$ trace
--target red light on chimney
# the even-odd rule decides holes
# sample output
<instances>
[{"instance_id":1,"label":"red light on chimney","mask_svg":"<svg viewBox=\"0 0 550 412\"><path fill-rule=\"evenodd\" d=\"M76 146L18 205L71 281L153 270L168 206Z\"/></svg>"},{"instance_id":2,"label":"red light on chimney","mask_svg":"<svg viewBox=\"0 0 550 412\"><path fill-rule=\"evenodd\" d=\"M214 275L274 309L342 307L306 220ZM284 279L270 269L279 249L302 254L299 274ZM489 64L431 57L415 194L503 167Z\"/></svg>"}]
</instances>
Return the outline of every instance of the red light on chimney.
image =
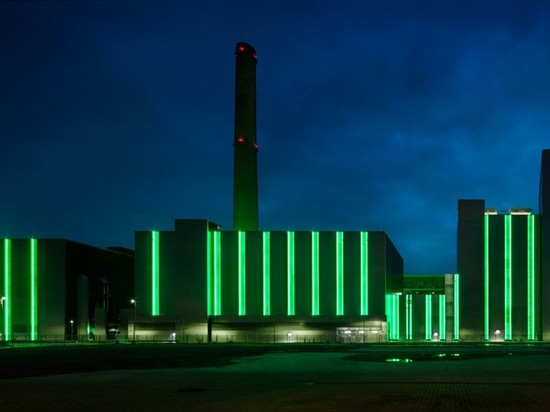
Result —
<instances>
[{"instance_id":1,"label":"red light on chimney","mask_svg":"<svg viewBox=\"0 0 550 412\"><path fill-rule=\"evenodd\" d=\"M254 148L258 149L258 147L257 143L253 143Z\"/></svg>"},{"instance_id":2,"label":"red light on chimney","mask_svg":"<svg viewBox=\"0 0 550 412\"><path fill-rule=\"evenodd\" d=\"M237 142L242 143L246 142L244 141L246 140L242 137L238 137L237 140Z\"/></svg>"},{"instance_id":3,"label":"red light on chimney","mask_svg":"<svg viewBox=\"0 0 550 412\"><path fill-rule=\"evenodd\" d=\"M243 46L239 46L239 50L241 51L245 51L245 47Z\"/></svg>"},{"instance_id":4,"label":"red light on chimney","mask_svg":"<svg viewBox=\"0 0 550 412\"><path fill-rule=\"evenodd\" d=\"M256 59L257 59L257 55L255 54L253 54L253 58Z\"/></svg>"}]
</instances>

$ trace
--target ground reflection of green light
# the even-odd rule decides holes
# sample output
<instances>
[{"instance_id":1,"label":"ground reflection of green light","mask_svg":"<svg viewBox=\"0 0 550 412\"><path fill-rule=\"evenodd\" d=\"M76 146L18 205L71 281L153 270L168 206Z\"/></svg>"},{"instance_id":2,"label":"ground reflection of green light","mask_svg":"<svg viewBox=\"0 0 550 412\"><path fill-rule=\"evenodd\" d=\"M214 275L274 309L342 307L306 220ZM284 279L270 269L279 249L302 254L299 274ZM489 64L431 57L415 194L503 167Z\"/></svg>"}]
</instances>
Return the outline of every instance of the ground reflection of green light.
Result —
<instances>
[{"instance_id":1,"label":"ground reflection of green light","mask_svg":"<svg viewBox=\"0 0 550 412\"><path fill-rule=\"evenodd\" d=\"M461 355L458 353L454 353L449 356L455 357L459 357Z\"/></svg>"},{"instance_id":2,"label":"ground reflection of green light","mask_svg":"<svg viewBox=\"0 0 550 412\"><path fill-rule=\"evenodd\" d=\"M404 358L389 358L385 360L387 361L385 362L398 363L409 363L414 361L412 359Z\"/></svg>"},{"instance_id":3,"label":"ground reflection of green light","mask_svg":"<svg viewBox=\"0 0 550 412\"><path fill-rule=\"evenodd\" d=\"M440 357L445 357L448 355L445 353L438 353L440 354L436 354L433 356Z\"/></svg>"}]
</instances>

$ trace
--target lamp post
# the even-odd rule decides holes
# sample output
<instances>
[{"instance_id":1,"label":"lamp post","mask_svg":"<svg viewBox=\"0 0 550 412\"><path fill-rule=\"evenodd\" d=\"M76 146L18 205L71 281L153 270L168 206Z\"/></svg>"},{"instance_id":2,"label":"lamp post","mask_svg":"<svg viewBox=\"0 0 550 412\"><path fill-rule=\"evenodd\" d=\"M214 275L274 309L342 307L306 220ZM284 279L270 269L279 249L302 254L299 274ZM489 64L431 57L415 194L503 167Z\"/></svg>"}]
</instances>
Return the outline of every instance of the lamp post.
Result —
<instances>
[{"instance_id":1,"label":"lamp post","mask_svg":"<svg viewBox=\"0 0 550 412\"><path fill-rule=\"evenodd\" d=\"M70 320L71 330L70 340L72 341L73 339L74 334L73 331L74 321L72 320Z\"/></svg>"},{"instance_id":2,"label":"lamp post","mask_svg":"<svg viewBox=\"0 0 550 412\"><path fill-rule=\"evenodd\" d=\"M133 338L132 343L136 344L136 309L137 303L135 299L131 299L130 302L131 303L132 303L134 307L133 320Z\"/></svg>"}]
</instances>

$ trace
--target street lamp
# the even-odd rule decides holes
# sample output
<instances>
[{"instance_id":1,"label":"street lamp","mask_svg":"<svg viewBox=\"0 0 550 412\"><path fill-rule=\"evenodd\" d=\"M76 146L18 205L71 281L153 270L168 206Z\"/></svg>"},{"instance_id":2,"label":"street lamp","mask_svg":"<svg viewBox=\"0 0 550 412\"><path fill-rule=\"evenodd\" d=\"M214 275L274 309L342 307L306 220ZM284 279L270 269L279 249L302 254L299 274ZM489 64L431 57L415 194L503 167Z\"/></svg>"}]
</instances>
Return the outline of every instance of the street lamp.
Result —
<instances>
[{"instance_id":1,"label":"street lamp","mask_svg":"<svg viewBox=\"0 0 550 412\"><path fill-rule=\"evenodd\" d=\"M70 320L71 330L70 340L72 341L73 339L74 334L73 331L74 321L72 320Z\"/></svg>"},{"instance_id":2,"label":"street lamp","mask_svg":"<svg viewBox=\"0 0 550 412\"><path fill-rule=\"evenodd\" d=\"M137 303L135 299L131 299L130 302L131 303L132 303L134 307L133 320L133 338L132 343L136 344L136 314L137 308L136 310Z\"/></svg>"}]
</instances>

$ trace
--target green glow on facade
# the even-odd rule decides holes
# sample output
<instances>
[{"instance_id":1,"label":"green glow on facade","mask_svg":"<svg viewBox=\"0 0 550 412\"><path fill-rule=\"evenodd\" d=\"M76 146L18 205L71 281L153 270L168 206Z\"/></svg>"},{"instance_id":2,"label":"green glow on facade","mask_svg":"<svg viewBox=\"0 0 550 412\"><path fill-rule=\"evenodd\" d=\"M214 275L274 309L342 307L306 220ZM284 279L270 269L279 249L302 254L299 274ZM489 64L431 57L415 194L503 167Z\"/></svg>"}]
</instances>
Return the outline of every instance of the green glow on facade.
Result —
<instances>
[{"instance_id":1,"label":"green glow on facade","mask_svg":"<svg viewBox=\"0 0 550 412\"><path fill-rule=\"evenodd\" d=\"M368 308L369 304L368 299L368 277L369 273L368 268L368 232L360 232L360 277L361 281L360 285L361 291L361 300L360 307L361 315L364 316L368 315Z\"/></svg>"},{"instance_id":2,"label":"green glow on facade","mask_svg":"<svg viewBox=\"0 0 550 412\"><path fill-rule=\"evenodd\" d=\"M399 311L399 295L392 295L393 317L394 317L393 326L393 335L395 340L399 340L400 339L400 335L399 330L400 332Z\"/></svg>"},{"instance_id":3,"label":"green glow on facade","mask_svg":"<svg viewBox=\"0 0 550 412\"><path fill-rule=\"evenodd\" d=\"M446 302L445 295L439 295L439 336L440 340L445 340L446 338L446 306L445 308Z\"/></svg>"},{"instance_id":4,"label":"green glow on facade","mask_svg":"<svg viewBox=\"0 0 550 412\"><path fill-rule=\"evenodd\" d=\"M239 316L246 316L246 233L240 230L238 233L238 299L238 312Z\"/></svg>"},{"instance_id":5,"label":"green glow on facade","mask_svg":"<svg viewBox=\"0 0 550 412\"><path fill-rule=\"evenodd\" d=\"M3 302L4 328L3 335L5 340L10 341L12 333L11 332L11 263L11 239L4 239L4 268L3 272L4 278L4 295L5 299Z\"/></svg>"},{"instance_id":6,"label":"green glow on facade","mask_svg":"<svg viewBox=\"0 0 550 412\"><path fill-rule=\"evenodd\" d=\"M528 215L527 220L528 225L527 232L527 340L535 340L535 234L534 215Z\"/></svg>"},{"instance_id":7,"label":"green glow on facade","mask_svg":"<svg viewBox=\"0 0 550 412\"><path fill-rule=\"evenodd\" d=\"M207 270L206 279L206 295L207 303L206 308L207 316L213 315L213 278L212 280L213 273L212 250L213 249L211 244L212 240L212 235L211 231L207 231L206 236L207 236L206 247L206 272Z\"/></svg>"},{"instance_id":8,"label":"green glow on facade","mask_svg":"<svg viewBox=\"0 0 550 412\"><path fill-rule=\"evenodd\" d=\"M413 328L412 321L412 295L408 294L406 296L405 294L406 306L406 339L408 340L412 340L412 326Z\"/></svg>"},{"instance_id":9,"label":"green glow on facade","mask_svg":"<svg viewBox=\"0 0 550 412\"><path fill-rule=\"evenodd\" d=\"M38 337L38 282L37 275L38 277L37 264L37 239L31 238L30 241L30 340L35 341Z\"/></svg>"},{"instance_id":10,"label":"green glow on facade","mask_svg":"<svg viewBox=\"0 0 550 412\"><path fill-rule=\"evenodd\" d=\"M388 340L399 340L399 296L392 294L387 294L385 298L386 308L386 313L387 323L386 327Z\"/></svg>"},{"instance_id":11,"label":"green glow on facade","mask_svg":"<svg viewBox=\"0 0 550 412\"><path fill-rule=\"evenodd\" d=\"M271 305L270 300L270 232L262 232L262 238L263 272L263 316L270 316L270 309Z\"/></svg>"},{"instance_id":12,"label":"green glow on facade","mask_svg":"<svg viewBox=\"0 0 550 412\"><path fill-rule=\"evenodd\" d=\"M160 314L159 307L159 231L152 231L152 242L151 240L152 247L151 254L152 258L152 262L151 285L152 297L151 301L152 303L151 312L152 316L157 316Z\"/></svg>"},{"instance_id":13,"label":"green glow on facade","mask_svg":"<svg viewBox=\"0 0 550 412\"><path fill-rule=\"evenodd\" d=\"M312 315L315 316L319 315L319 232L311 232L312 238L312 277Z\"/></svg>"},{"instance_id":14,"label":"green glow on facade","mask_svg":"<svg viewBox=\"0 0 550 412\"><path fill-rule=\"evenodd\" d=\"M425 339L427 340L431 340L432 338L432 295L426 295L425 300Z\"/></svg>"},{"instance_id":15,"label":"green glow on facade","mask_svg":"<svg viewBox=\"0 0 550 412\"><path fill-rule=\"evenodd\" d=\"M512 222L511 215L505 215L504 218L504 336L505 340L512 340Z\"/></svg>"},{"instance_id":16,"label":"green glow on facade","mask_svg":"<svg viewBox=\"0 0 550 412\"><path fill-rule=\"evenodd\" d=\"M459 340L460 320L459 313L460 315L459 308L459 298L460 294L459 281L459 274L454 274L454 325L454 340Z\"/></svg>"},{"instance_id":17,"label":"green glow on facade","mask_svg":"<svg viewBox=\"0 0 550 412\"><path fill-rule=\"evenodd\" d=\"M489 261L489 215L485 214L484 217L484 340L489 340L489 286L489 268L490 270Z\"/></svg>"},{"instance_id":18,"label":"green glow on facade","mask_svg":"<svg viewBox=\"0 0 550 412\"><path fill-rule=\"evenodd\" d=\"M343 232L336 232L336 315L339 316L344 315L344 263L343 259L344 247Z\"/></svg>"},{"instance_id":19,"label":"green glow on facade","mask_svg":"<svg viewBox=\"0 0 550 412\"><path fill-rule=\"evenodd\" d=\"M287 315L291 316L295 315L295 257L294 236L294 232L287 232L287 298Z\"/></svg>"},{"instance_id":20,"label":"green glow on facade","mask_svg":"<svg viewBox=\"0 0 550 412\"><path fill-rule=\"evenodd\" d=\"M213 312L215 316L221 315L221 301L222 297L221 292L221 233L218 231L214 231L213 234L213 289L214 293L213 306Z\"/></svg>"}]
</instances>

